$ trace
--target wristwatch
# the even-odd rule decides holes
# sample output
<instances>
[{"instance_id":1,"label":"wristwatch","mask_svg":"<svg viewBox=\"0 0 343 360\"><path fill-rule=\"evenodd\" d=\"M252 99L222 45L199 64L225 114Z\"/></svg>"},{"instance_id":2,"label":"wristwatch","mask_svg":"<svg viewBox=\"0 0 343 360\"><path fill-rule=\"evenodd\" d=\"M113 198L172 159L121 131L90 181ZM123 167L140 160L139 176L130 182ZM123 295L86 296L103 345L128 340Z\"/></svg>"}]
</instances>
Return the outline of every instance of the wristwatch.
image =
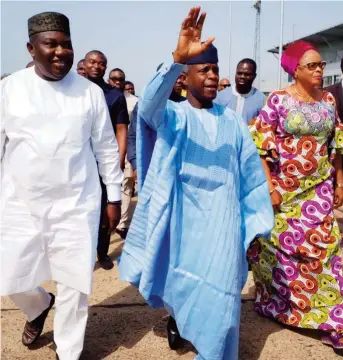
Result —
<instances>
[{"instance_id":1,"label":"wristwatch","mask_svg":"<svg viewBox=\"0 0 343 360\"><path fill-rule=\"evenodd\" d=\"M117 201L109 201L108 199L107 204L113 205L120 206L122 205L122 201L121 200Z\"/></svg>"}]
</instances>

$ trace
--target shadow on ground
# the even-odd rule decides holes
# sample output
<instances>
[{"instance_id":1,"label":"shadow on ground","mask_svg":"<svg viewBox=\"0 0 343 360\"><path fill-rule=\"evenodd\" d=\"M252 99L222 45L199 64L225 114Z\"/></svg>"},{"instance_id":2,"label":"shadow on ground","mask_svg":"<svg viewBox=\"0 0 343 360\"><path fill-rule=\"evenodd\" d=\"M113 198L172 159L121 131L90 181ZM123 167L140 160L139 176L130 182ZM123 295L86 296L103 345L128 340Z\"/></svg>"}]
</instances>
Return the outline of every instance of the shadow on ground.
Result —
<instances>
[{"instance_id":1,"label":"shadow on ground","mask_svg":"<svg viewBox=\"0 0 343 360\"><path fill-rule=\"evenodd\" d=\"M240 334L239 360L258 360L260 357L266 343L268 337L272 334L280 331L283 329L282 325L268 319L260 317L254 310L254 300L247 300L242 303Z\"/></svg>"},{"instance_id":2,"label":"shadow on ground","mask_svg":"<svg viewBox=\"0 0 343 360\"><path fill-rule=\"evenodd\" d=\"M102 302L90 308L89 317L86 334L84 351L81 360L102 360L116 351L119 347L132 348L145 337L147 333L156 328L160 329L161 333L166 324L166 313L164 309L153 309L146 305L136 289L128 285L128 287Z\"/></svg>"},{"instance_id":3,"label":"shadow on ground","mask_svg":"<svg viewBox=\"0 0 343 360\"><path fill-rule=\"evenodd\" d=\"M130 350L140 341L145 337L148 332L153 331L156 336L163 337L167 343L166 327L168 315L164 309L151 309L145 302L143 298L134 287L128 285L126 288L103 301L90 307L89 312L89 316L85 339L85 344L81 360L102 360L116 351L120 346ZM117 237L112 237L111 244L116 246L109 255L114 262L120 257L123 245L121 239ZM191 351L195 351L191 343L185 342L185 347L177 352L181 355ZM95 270L99 269L99 265L96 263Z\"/></svg>"}]
</instances>

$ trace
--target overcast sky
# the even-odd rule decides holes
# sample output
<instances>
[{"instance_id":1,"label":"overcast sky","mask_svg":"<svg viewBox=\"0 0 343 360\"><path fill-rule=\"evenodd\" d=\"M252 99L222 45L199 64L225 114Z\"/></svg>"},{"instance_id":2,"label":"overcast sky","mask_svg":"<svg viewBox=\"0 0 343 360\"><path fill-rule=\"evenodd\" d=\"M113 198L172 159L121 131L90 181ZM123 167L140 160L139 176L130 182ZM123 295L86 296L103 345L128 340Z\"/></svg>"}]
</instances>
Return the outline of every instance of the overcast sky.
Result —
<instances>
[{"instance_id":1,"label":"overcast sky","mask_svg":"<svg viewBox=\"0 0 343 360\"><path fill-rule=\"evenodd\" d=\"M75 63L84 56L87 51L94 49L101 50L108 57L108 68L120 67L127 73L127 79L135 83L139 93L152 76L158 64L169 58L175 47L181 23L192 5L201 5L208 14L203 33L203 39L212 35L216 37L215 44L218 48L220 61L220 73L222 77L229 75L229 1L194 2L184 1L165 2L127 1L46 1L42 2L22 1L1 1L1 73L9 73L22 69L31 60L26 49L27 35L27 19L34 14L44 11L57 11L69 16L75 55ZM284 42L292 41L294 35L296 39L343 22L343 1L285 1L284 26ZM280 1L262 1L261 30L261 65L259 70L262 88L276 89L278 60L271 54L267 54L267 50L279 44ZM253 7L254 1L233 1L232 5L231 58L231 79L233 78L235 67L240 59L253 56L256 11Z\"/></svg>"}]
</instances>

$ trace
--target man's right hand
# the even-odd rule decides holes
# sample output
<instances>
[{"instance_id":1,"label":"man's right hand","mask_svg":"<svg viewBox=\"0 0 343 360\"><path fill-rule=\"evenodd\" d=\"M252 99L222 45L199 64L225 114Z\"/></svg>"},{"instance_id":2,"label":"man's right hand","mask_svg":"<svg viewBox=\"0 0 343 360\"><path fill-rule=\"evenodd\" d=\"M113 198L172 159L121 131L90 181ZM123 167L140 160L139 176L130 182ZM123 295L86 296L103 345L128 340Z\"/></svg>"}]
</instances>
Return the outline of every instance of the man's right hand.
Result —
<instances>
[{"instance_id":1,"label":"man's right hand","mask_svg":"<svg viewBox=\"0 0 343 360\"><path fill-rule=\"evenodd\" d=\"M109 235L110 234L117 229L116 228L118 225L120 221L121 217L121 206L119 205L108 204L106 210L106 220L104 220L108 222L109 231Z\"/></svg>"},{"instance_id":2,"label":"man's right hand","mask_svg":"<svg viewBox=\"0 0 343 360\"><path fill-rule=\"evenodd\" d=\"M202 13L199 18L200 9L199 5L196 7L192 7L187 17L182 24L181 29L179 36L177 47L173 54L175 64L176 63L185 64L190 59L199 55L205 51L211 45L215 38L211 37L203 43L201 43L201 35L204 21L206 17L206 13Z\"/></svg>"},{"instance_id":3,"label":"man's right hand","mask_svg":"<svg viewBox=\"0 0 343 360\"><path fill-rule=\"evenodd\" d=\"M125 168L125 157L121 158L120 159L120 167L123 172L124 172Z\"/></svg>"},{"instance_id":4,"label":"man's right hand","mask_svg":"<svg viewBox=\"0 0 343 360\"><path fill-rule=\"evenodd\" d=\"M280 210L280 206L282 202L282 197L280 193L276 190L274 190L271 195L271 200L274 211L275 212Z\"/></svg>"}]
</instances>

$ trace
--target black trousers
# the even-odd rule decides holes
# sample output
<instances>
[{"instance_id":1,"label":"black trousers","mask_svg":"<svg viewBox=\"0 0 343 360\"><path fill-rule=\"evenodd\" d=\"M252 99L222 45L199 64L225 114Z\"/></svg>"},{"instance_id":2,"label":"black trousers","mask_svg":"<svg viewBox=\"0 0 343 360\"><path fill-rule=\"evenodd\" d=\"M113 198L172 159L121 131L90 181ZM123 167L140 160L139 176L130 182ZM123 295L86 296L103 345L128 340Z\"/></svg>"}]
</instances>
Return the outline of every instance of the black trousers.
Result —
<instances>
[{"instance_id":1,"label":"black trousers","mask_svg":"<svg viewBox=\"0 0 343 360\"><path fill-rule=\"evenodd\" d=\"M98 238L98 244L97 249L98 257L99 259L103 258L108 255L111 234L109 234L109 226L108 224L104 227L102 223L103 219L107 206L107 194L106 187L103 183L101 179L100 180L102 190L101 207L100 221L99 225Z\"/></svg>"}]
</instances>

